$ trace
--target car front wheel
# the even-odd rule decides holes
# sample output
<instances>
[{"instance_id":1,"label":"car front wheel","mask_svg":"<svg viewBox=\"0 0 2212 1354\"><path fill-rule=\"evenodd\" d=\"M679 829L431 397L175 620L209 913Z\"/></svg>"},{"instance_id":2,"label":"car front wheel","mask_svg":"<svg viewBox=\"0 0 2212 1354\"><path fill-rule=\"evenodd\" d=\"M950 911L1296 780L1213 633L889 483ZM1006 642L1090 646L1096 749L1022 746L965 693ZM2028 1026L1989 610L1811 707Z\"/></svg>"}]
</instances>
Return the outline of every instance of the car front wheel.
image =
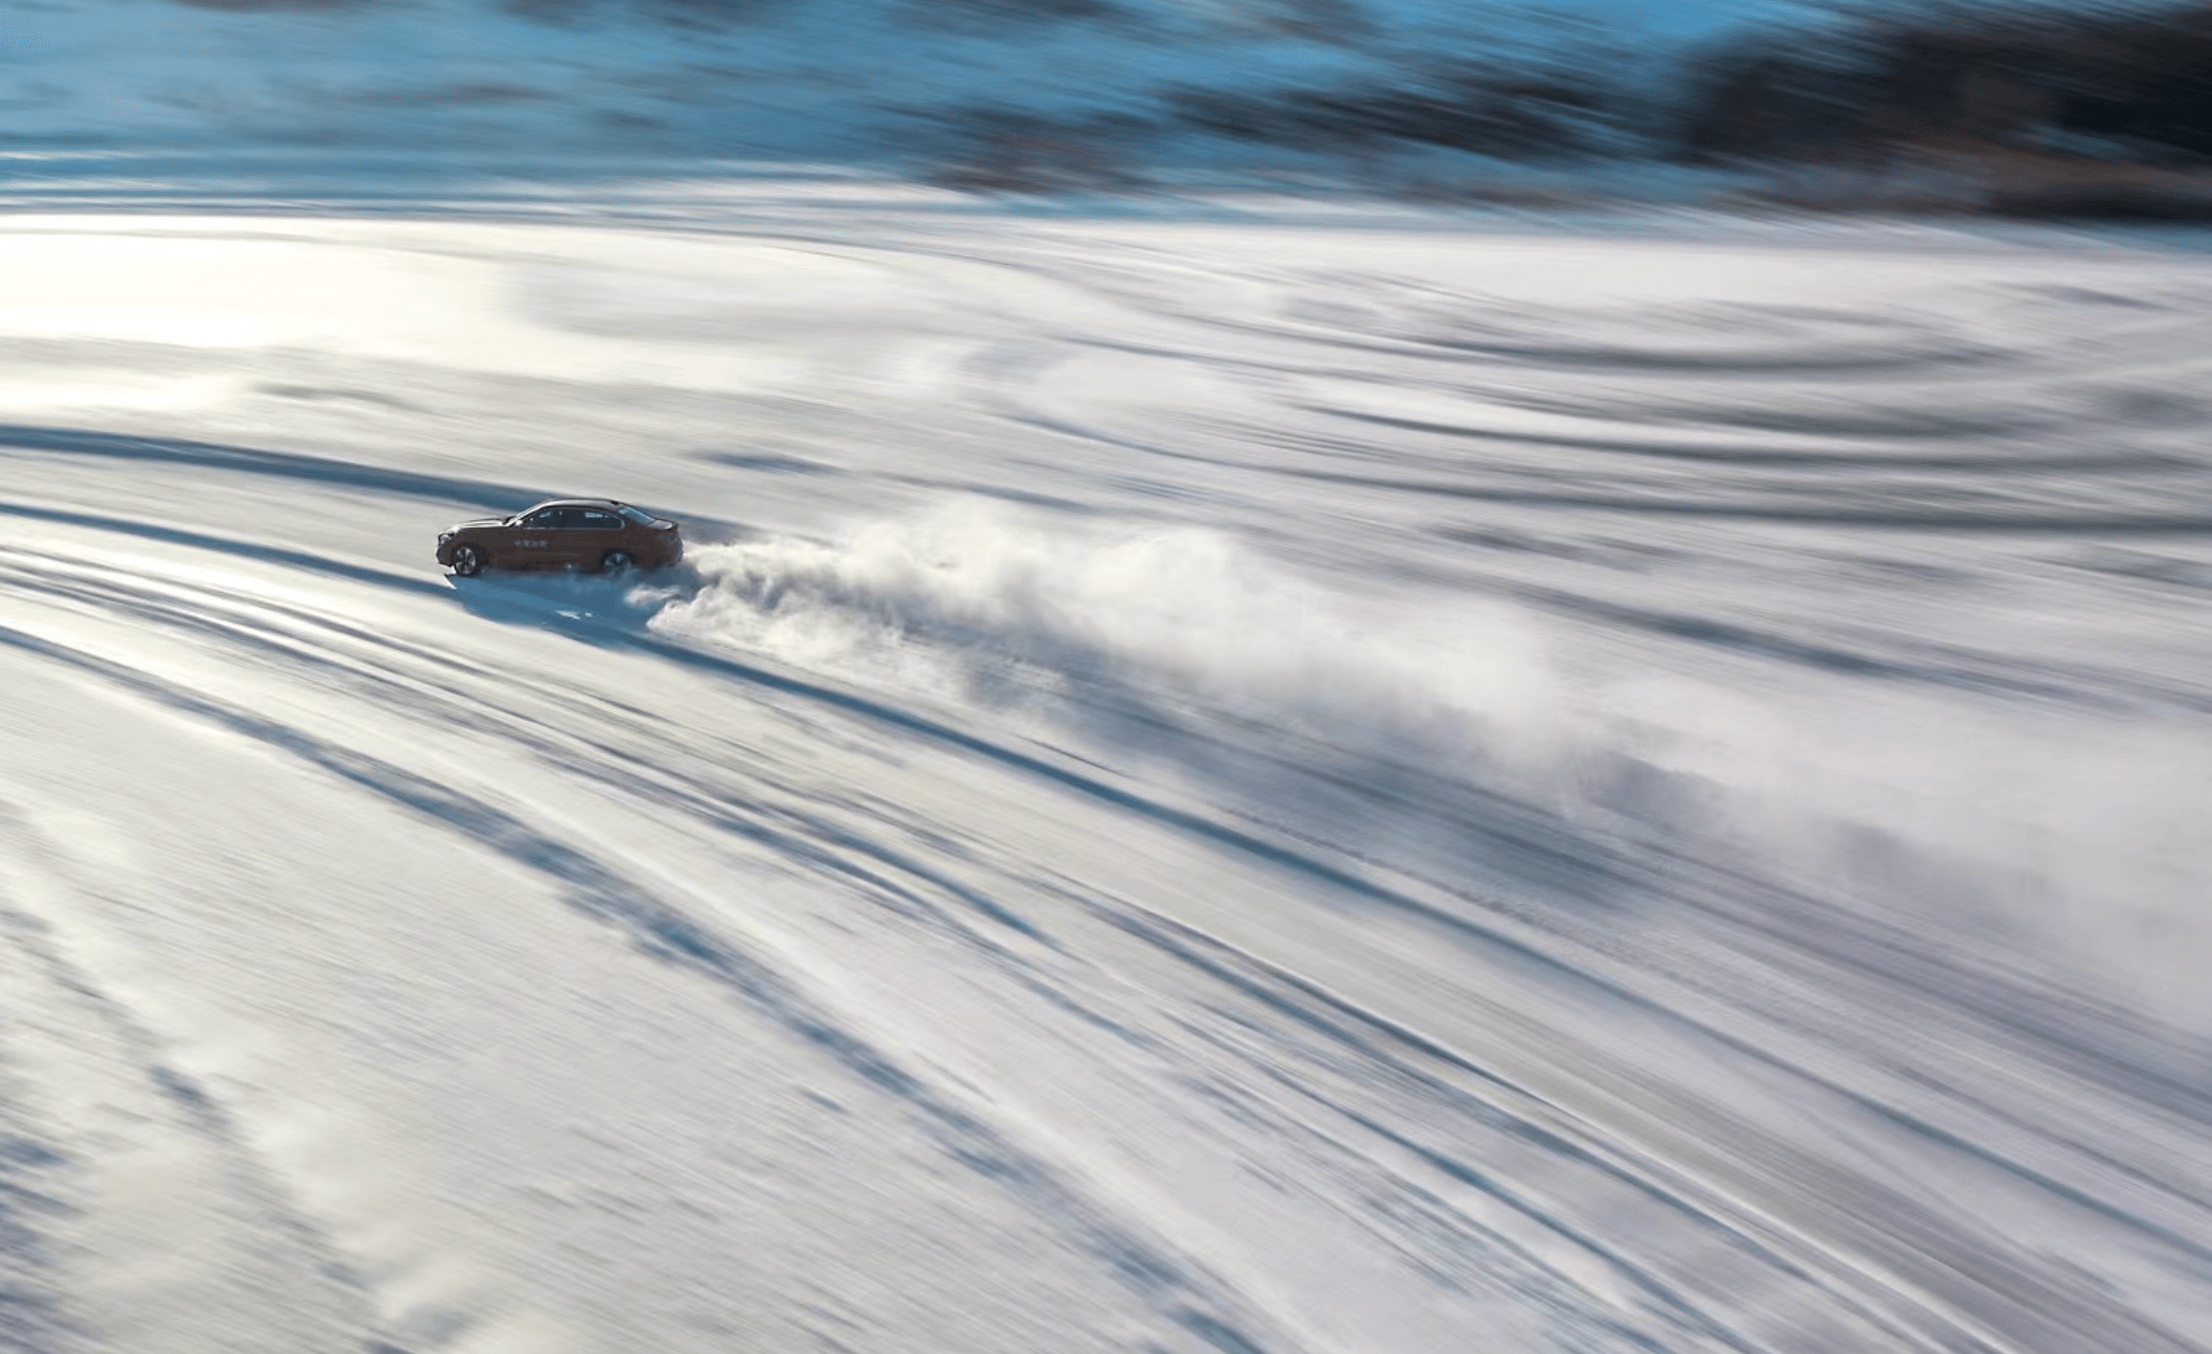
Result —
<instances>
[{"instance_id":1,"label":"car front wheel","mask_svg":"<svg viewBox=\"0 0 2212 1354\"><path fill-rule=\"evenodd\" d=\"M601 572L608 574L619 574L627 572L633 565L633 558L627 551L615 550L607 552L602 561Z\"/></svg>"},{"instance_id":2,"label":"car front wheel","mask_svg":"<svg viewBox=\"0 0 2212 1354\"><path fill-rule=\"evenodd\" d=\"M463 577L472 577L477 575L483 567L485 561L483 553L479 548L472 545L461 545L454 550L452 560L452 570L455 575Z\"/></svg>"}]
</instances>

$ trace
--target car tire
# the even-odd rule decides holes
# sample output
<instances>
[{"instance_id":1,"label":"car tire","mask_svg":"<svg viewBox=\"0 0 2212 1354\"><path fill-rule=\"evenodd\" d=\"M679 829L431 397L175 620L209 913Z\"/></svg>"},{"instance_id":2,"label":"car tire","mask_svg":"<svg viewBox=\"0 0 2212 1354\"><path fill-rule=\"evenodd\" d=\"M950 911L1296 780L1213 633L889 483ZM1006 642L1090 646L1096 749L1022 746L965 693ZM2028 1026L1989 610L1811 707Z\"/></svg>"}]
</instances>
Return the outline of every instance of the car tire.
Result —
<instances>
[{"instance_id":1,"label":"car tire","mask_svg":"<svg viewBox=\"0 0 2212 1354\"><path fill-rule=\"evenodd\" d=\"M612 550L603 555L600 572L604 574L622 574L627 572L633 567L634 561L630 553L623 550Z\"/></svg>"},{"instance_id":2,"label":"car tire","mask_svg":"<svg viewBox=\"0 0 2212 1354\"><path fill-rule=\"evenodd\" d=\"M479 548L472 545L463 545L454 549L451 568L454 574L461 577L474 577L483 569L485 561L483 553Z\"/></svg>"}]
</instances>

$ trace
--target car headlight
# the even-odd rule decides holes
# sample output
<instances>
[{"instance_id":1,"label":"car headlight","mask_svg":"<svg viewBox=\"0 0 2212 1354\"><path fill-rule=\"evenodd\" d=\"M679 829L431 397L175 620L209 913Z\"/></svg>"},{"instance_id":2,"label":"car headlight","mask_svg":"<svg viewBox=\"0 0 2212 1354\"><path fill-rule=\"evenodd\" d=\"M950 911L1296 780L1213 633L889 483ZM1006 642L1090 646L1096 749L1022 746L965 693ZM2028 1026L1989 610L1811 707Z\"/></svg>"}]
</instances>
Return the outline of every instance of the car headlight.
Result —
<instances>
[{"instance_id":1,"label":"car headlight","mask_svg":"<svg viewBox=\"0 0 2212 1354\"><path fill-rule=\"evenodd\" d=\"M456 533L451 531L445 531L438 534L438 544L442 545L452 540Z\"/></svg>"}]
</instances>

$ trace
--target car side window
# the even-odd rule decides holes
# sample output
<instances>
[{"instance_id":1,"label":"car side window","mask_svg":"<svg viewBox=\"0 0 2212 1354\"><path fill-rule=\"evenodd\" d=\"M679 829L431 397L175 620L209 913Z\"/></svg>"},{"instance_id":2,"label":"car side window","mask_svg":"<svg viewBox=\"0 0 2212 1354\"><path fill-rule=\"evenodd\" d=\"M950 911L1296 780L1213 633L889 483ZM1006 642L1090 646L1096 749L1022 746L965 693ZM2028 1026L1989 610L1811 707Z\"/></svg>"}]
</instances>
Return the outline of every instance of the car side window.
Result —
<instances>
[{"instance_id":1,"label":"car side window","mask_svg":"<svg viewBox=\"0 0 2212 1354\"><path fill-rule=\"evenodd\" d=\"M533 514L524 519L522 525L534 529L544 529L559 525L558 518L560 509L546 509Z\"/></svg>"},{"instance_id":2,"label":"car side window","mask_svg":"<svg viewBox=\"0 0 2212 1354\"><path fill-rule=\"evenodd\" d=\"M609 514L585 510L581 515L582 520L580 525L586 528L597 530L617 530L622 525L619 519Z\"/></svg>"}]
</instances>

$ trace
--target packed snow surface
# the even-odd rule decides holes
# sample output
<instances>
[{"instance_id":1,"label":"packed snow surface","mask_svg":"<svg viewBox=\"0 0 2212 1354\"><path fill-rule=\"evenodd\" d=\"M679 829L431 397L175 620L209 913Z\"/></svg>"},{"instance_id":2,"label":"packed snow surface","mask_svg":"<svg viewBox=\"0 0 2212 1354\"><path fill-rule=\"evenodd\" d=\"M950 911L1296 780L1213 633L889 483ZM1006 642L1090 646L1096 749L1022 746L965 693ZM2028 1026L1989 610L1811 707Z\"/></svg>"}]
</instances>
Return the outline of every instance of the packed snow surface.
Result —
<instances>
[{"instance_id":1,"label":"packed snow surface","mask_svg":"<svg viewBox=\"0 0 2212 1354\"><path fill-rule=\"evenodd\" d=\"M2203 907L2212 878L2212 260L2139 246L1905 229L1547 238L1402 214L998 215L755 186L669 212L15 214L0 229L0 1349L27 1354L685 1354L692 1351L1643 1354L2175 1354L2212 1349L2212 941ZM644 579L441 574L430 554L442 526L571 492L619 496L686 522L686 566Z\"/></svg>"}]
</instances>

